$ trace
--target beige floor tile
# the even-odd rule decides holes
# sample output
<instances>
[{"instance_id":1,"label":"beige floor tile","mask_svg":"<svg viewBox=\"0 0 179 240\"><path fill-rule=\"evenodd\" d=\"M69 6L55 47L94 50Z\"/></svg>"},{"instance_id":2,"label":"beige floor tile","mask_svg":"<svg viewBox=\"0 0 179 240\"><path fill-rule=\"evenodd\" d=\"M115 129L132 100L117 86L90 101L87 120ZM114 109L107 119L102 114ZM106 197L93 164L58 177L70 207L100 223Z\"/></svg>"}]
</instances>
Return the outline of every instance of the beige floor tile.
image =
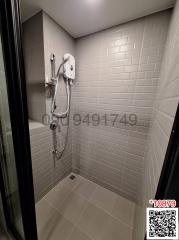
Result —
<instances>
[{"instance_id":1,"label":"beige floor tile","mask_svg":"<svg viewBox=\"0 0 179 240\"><path fill-rule=\"evenodd\" d=\"M60 207L56 206L55 206L59 212L61 214L67 219L73 223L74 224L76 224L78 222L81 215L83 211L83 210L87 204L87 201L82 197L72 192L66 199Z\"/></svg>"},{"instance_id":2,"label":"beige floor tile","mask_svg":"<svg viewBox=\"0 0 179 240\"><path fill-rule=\"evenodd\" d=\"M81 180L80 182L73 190L75 193L80 195L87 199L90 199L91 196L95 190L97 186L98 185L90 181L85 179L86 178L82 178L82 182Z\"/></svg>"},{"instance_id":3,"label":"beige floor tile","mask_svg":"<svg viewBox=\"0 0 179 240\"><path fill-rule=\"evenodd\" d=\"M77 228L76 229L75 227L70 235L69 239L67 240L93 240L90 238L84 233Z\"/></svg>"},{"instance_id":4,"label":"beige floor tile","mask_svg":"<svg viewBox=\"0 0 179 240\"><path fill-rule=\"evenodd\" d=\"M70 189L68 190L73 190L73 188L75 188L79 183L82 179L82 177L76 174L72 173L70 174L65 178L57 184L57 186L53 189L57 190L61 190L63 187L68 188ZM74 175L75 177L73 180L71 179L70 178L71 175Z\"/></svg>"},{"instance_id":5,"label":"beige floor tile","mask_svg":"<svg viewBox=\"0 0 179 240\"><path fill-rule=\"evenodd\" d=\"M114 205L118 197L118 195L102 187L98 186L95 190L91 197L90 202L94 204L98 207L103 209L108 212L111 213L113 208L114 208Z\"/></svg>"},{"instance_id":6,"label":"beige floor tile","mask_svg":"<svg viewBox=\"0 0 179 240\"><path fill-rule=\"evenodd\" d=\"M90 181L89 181L82 177L77 176L75 181L68 178L66 178L46 195L36 206L36 210L38 230L40 240L113 240L131 240L134 211L135 204L127 200L108 190L101 187Z\"/></svg>"},{"instance_id":7,"label":"beige floor tile","mask_svg":"<svg viewBox=\"0 0 179 240\"><path fill-rule=\"evenodd\" d=\"M112 210L112 215L117 218L131 227L133 227L134 215L135 208L135 204L132 202L122 197L118 196L118 199L116 201Z\"/></svg>"},{"instance_id":8,"label":"beige floor tile","mask_svg":"<svg viewBox=\"0 0 179 240\"><path fill-rule=\"evenodd\" d=\"M128 227L128 226L117 220L111 217L111 218L108 219L108 226L104 229L102 231L100 237L95 240L132 240L132 229Z\"/></svg>"},{"instance_id":9,"label":"beige floor tile","mask_svg":"<svg viewBox=\"0 0 179 240\"><path fill-rule=\"evenodd\" d=\"M38 236L39 240L67 240L73 229L74 228L73 224L63 217L63 216L59 214L57 215L56 216L56 220L55 218L51 219L49 219L48 224L44 227L39 229L38 234Z\"/></svg>"},{"instance_id":10,"label":"beige floor tile","mask_svg":"<svg viewBox=\"0 0 179 240\"><path fill-rule=\"evenodd\" d=\"M74 188L78 185L81 180L82 177L74 174L76 178L73 180L72 180L69 178L71 174L65 178L56 185L44 198L46 200L51 204L56 206L60 206L63 202L70 194Z\"/></svg>"},{"instance_id":11,"label":"beige floor tile","mask_svg":"<svg viewBox=\"0 0 179 240\"><path fill-rule=\"evenodd\" d=\"M64 186L60 185L62 186L58 186L58 190L57 188L52 189L44 198L49 204L56 207L56 208L61 206L62 204L65 200L70 194L72 191L70 190L72 189L67 186L63 185Z\"/></svg>"},{"instance_id":12,"label":"beige floor tile","mask_svg":"<svg viewBox=\"0 0 179 240\"><path fill-rule=\"evenodd\" d=\"M59 215L57 211L48 204L45 200L41 200L37 205L36 203L36 215L37 225L38 229L42 228L46 228L49 224L49 223L51 224L55 224L56 219L58 219Z\"/></svg>"},{"instance_id":13,"label":"beige floor tile","mask_svg":"<svg viewBox=\"0 0 179 240\"><path fill-rule=\"evenodd\" d=\"M90 203L89 202L83 213L78 224L77 225L79 228L89 236L94 239L97 239L102 231L106 228L109 216L109 215L102 210L98 208L94 205Z\"/></svg>"}]
</instances>

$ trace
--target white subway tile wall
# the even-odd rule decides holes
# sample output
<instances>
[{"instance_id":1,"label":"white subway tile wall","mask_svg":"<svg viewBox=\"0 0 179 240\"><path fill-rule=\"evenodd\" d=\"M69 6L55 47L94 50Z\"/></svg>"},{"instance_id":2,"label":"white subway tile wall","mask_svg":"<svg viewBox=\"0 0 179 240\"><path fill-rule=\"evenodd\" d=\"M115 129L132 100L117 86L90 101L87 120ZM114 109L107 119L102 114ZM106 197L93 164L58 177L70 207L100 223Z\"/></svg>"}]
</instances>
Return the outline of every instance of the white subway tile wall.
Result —
<instances>
[{"instance_id":1,"label":"white subway tile wall","mask_svg":"<svg viewBox=\"0 0 179 240\"><path fill-rule=\"evenodd\" d=\"M137 206L134 237L135 240L141 239L144 235L145 227L145 208L148 204L149 199L154 199L156 190L158 183L163 163L167 148L168 143L174 120L175 115L179 100L179 58L178 60L179 52L179 0L177 2L172 18L169 30L166 46L164 58L163 58L160 76L160 79L157 90L156 99L153 108L153 114L151 127L149 133L149 138L147 144L147 151L145 157L145 172L144 177L142 182L141 193L139 196L143 203Z\"/></svg>"},{"instance_id":2,"label":"white subway tile wall","mask_svg":"<svg viewBox=\"0 0 179 240\"><path fill-rule=\"evenodd\" d=\"M108 188L133 201L137 201L140 190L144 172L144 157L149 126L151 119L153 104L158 85L160 68L166 40L171 13L171 10L161 12L140 19L76 40L76 49L77 74L73 90L72 102L73 114L80 114L82 120L80 125L80 116L74 115L72 139L72 143L73 171L77 172L86 177ZM134 120L137 116L137 123L133 125L135 121L130 124L124 124L125 116L126 113L127 121ZM113 126L114 118L113 114L120 114ZM100 124L97 115L92 117L93 114L99 114L100 118ZM88 117L88 113L90 122L88 127Z\"/></svg>"},{"instance_id":3,"label":"white subway tile wall","mask_svg":"<svg viewBox=\"0 0 179 240\"><path fill-rule=\"evenodd\" d=\"M41 125L40 127L38 123L37 127L32 126L35 124L31 123L29 124L30 128L31 151L32 158L33 176L35 196L36 203L38 201L60 181L63 178L71 172L72 161L72 157L70 141L68 142L68 146L66 150L64 155L61 160L54 162L51 150L52 148L52 136L48 126ZM70 135L69 139L72 137Z\"/></svg>"}]
</instances>

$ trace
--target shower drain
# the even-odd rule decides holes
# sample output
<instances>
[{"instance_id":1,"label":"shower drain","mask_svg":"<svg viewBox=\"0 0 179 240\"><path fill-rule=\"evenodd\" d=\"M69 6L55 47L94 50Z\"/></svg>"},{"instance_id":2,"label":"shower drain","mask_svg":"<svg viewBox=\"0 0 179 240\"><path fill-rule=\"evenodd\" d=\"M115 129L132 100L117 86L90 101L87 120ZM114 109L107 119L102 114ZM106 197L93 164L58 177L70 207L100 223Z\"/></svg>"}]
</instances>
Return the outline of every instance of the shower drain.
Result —
<instances>
[{"instance_id":1,"label":"shower drain","mask_svg":"<svg viewBox=\"0 0 179 240\"><path fill-rule=\"evenodd\" d=\"M72 180L73 180L77 177L75 175L71 175L69 178Z\"/></svg>"}]
</instances>

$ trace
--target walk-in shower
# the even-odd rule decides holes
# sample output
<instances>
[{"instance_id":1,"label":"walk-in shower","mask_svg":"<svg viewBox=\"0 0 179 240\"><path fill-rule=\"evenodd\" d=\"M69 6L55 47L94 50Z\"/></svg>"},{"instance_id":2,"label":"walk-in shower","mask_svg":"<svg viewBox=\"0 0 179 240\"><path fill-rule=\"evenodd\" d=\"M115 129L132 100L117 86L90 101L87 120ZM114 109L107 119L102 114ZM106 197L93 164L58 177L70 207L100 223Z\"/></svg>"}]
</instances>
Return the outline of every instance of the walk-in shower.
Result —
<instances>
[{"instance_id":1,"label":"walk-in shower","mask_svg":"<svg viewBox=\"0 0 179 240\"><path fill-rule=\"evenodd\" d=\"M46 83L51 89L50 89L52 99L51 104L50 128L52 131L53 141L53 145L52 152L56 159L60 159L66 147L68 137L69 121L70 112L71 96L71 87L75 78L75 59L72 55L68 53L64 55L63 60L58 69L56 74L56 68L55 55L51 53L51 59L50 57L51 65L51 81ZM58 113L55 111L57 107L56 103L56 99L58 91L58 89L60 86L60 82L63 78L65 84L67 101L66 105L66 109L64 112L60 112ZM67 120L67 129L65 137L65 141L63 147L60 149L58 145L57 137L58 133L61 129L60 124L60 119L64 118L68 119Z\"/></svg>"},{"instance_id":2,"label":"walk-in shower","mask_svg":"<svg viewBox=\"0 0 179 240\"><path fill-rule=\"evenodd\" d=\"M150 230L146 228L150 222L149 217L151 207L153 212L158 211L150 204L165 198L167 203L179 201L174 192L178 194L178 181L179 115L177 109L179 92L178 49L179 35L178 29L179 21L179 0L173 13L174 0L145 1L141 0L112 0L108 1L74 0L45 1L41 0L22 0L22 23L20 23L18 0L0 0L0 122L0 239L2 238L1 229L13 233L14 239L27 240L143 240L145 236L149 236ZM165 232L171 234L170 230Z\"/></svg>"}]
</instances>

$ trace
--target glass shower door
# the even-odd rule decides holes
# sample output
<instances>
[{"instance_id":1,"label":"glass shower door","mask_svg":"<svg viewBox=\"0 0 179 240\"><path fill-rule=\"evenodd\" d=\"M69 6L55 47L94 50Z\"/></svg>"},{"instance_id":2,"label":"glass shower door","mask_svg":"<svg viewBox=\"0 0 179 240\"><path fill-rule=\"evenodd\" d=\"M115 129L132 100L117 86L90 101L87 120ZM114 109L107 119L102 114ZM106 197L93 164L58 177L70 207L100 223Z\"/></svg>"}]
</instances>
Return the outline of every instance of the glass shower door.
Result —
<instances>
[{"instance_id":1,"label":"glass shower door","mask_svg":"<svg viewBox=\"0 0 179 240\"><path fill-rule=\"evenodd\" d=\"M25 80L23 64L21 32L21 26L19 8L19 0L0 0L0 82L0 188L7 231L12 235L14 240L37 240L37 233L35 211L34 191L33 187L32 164L31 160L30 143L28 122L27 103Z\"/></svg>"},{"instance_id":2,"label":"glass shower door","mask_svg":"<svg viewBox=\"0 0 179 240\"><path fill-rule=\"evenodd\" d=\"M7 212L6 212L8 220L12 230L20 237L18 238L24 239L24 234L23 230L22 217L20 205L19 191L18 187L17 174L15 163L15 159L11 127L9 108L8 101L6 81L3 59L1 40L0 42L0 148L1 158L0 165L4 188L4 197L6 201Z\"/></svg>"}]
</instances>

